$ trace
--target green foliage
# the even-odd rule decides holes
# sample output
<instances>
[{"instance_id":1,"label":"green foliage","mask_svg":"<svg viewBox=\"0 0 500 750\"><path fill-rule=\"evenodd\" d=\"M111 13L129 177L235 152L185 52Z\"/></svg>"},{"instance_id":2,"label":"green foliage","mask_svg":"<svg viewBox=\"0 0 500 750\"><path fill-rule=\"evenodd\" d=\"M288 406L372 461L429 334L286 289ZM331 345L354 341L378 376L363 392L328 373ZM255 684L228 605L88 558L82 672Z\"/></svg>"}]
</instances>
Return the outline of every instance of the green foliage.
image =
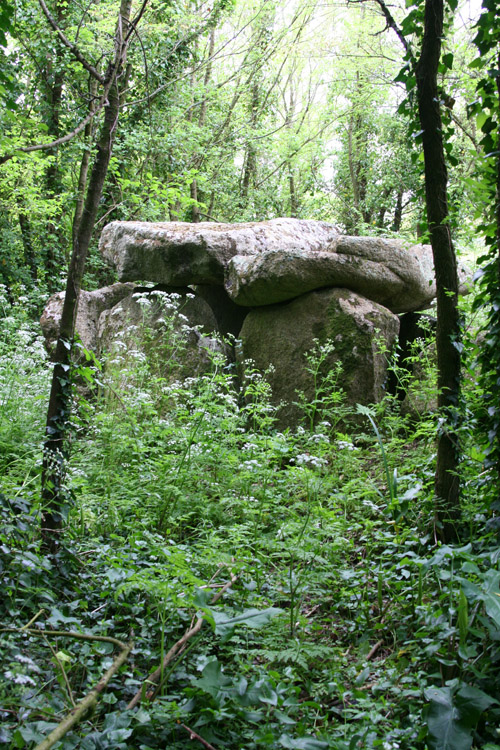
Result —
<instances>
[{"instance_id":1,"label":"green foliage","mask_svg":"<svg viewBox=\"0 0 500 750\"><path fill-rule=\"evenodd\" d=\"M368 412L377 429L340 431L320 367L322 351L310 354L311 374L318 373L315 421L305 403L305 426L285 433L274 430L265 379L249 365L246 399L235 393L233 372L218 354L210 370L194 378L183 375L180 366L189 331L175 327L176 301L165 298L161 339L151 324L159 310L140 296L144 321L129 335L128 349L118 346L110 356L91 393L76 408L67 483L74 499L65 530L65 543L55 558L46 558L40 549L36 446L43 432L35 398L28 402L15 440L4 440L0 538L1 618L3 626L24 626L33 619L46 628L129 639L134 630L134 653L104 693L94 713L64 737L61 748L184 747L190 740L184 724L214 746L261 748L379 748L388 743L406 750L494 745L497 740L499 554L494 516L485 528L484 486L472 459L462 467L468 492L462 546L442 546L433 541L432 465L435 418L431 413L417 421L399 416L394 398ZM2 640L2 743L7 747L30 747L42 739L100 678L113 661L112 644L8 632ZM3 403L38 384L45 377L45 358L20 345L29 329L23 311L6 303L2 334L6 353L18 352L15 369L0 382ZM139 709L127 710L126 705L198 615L206 625L164 669L157 697L143 697ZM218 602L210 599L233 575L238 577Z\"/></svg>"},{"instance_id":2,"label":"green foliage","mask_svg":"<svg viewBox=\"0 0 500 750\"><path fill-rule=\"evenodd\" d=\"M493 491L484 445L495 441L478 436L478 421L498 416L495 402L479 410L486 397L472 368L468 384L462 477L466 489L460 546L442 546L436 541L433 491L435 416L430 408L404 415L394 397L364 412L371 425L356 423L342 402L342 369L323 370L329 342L307 355L316 394L311 402L298 394L304 424L295 431L277 432L270 387L264 374L247 362L242 392L236 389L234 371L219 349L208 354L206 370L186 376L184 364L192 331L182 328L175 299L156 304L139 297L142 319L106 356L102 373L84 353L68 376L86 382L73 411L67 489L72 501L59 554L48 558L41 549L39 479L48 365L34 320L47 282L58 283L49 263L65 255L56 238L67 237L83 140L55 154L21 156L1 166L0 185L3 281L0 344L0 618L3 627L42 626L44 639L26 631L1 633L0 744L8 748L33 748L99 680L114 659L112 644L48 635L51 628L135 641L133 656L115 676L94 711L60 741L61 750L200 746L191 730L215 747L352 750L356 747L412 749L498 747L499 522L488 502ZM152 4L146 15L140 45L132 44L130 90L99 220L191 218L193 207L222 219L250 219L291 213L294 184L297 215L342 221L361 233L386 209L381 228L387 229L403 177L406 199L418 190L418 163L412 167L393 99L385 112L376 96L379 73L391 77L391 64L355 62L346 43L341 83L329 78L331 26L325 22L310 36L311 3L299 3L292 19L274 3L257 23L263 4L236 3L241 22L225 8L224 24L215 28L218 53L208 76L209 26L195 44L185 40L200 22L185 3ZM59 70L65 75L60 130L74 128L87 100L87 81L65 50L58 50L34 2L21 2L5 70L18 60L24 71L14 84L21 112L1 115L10 147L46 138L51 116L43 81ZM68 8L63 27L95 61L111 39L111 3L90 6L81 26L76 4ZM476 65L481 77L476 116L487 154L496 151L495 78ZM339 205L349 206L349 192L339 195L350 175L347 125L352 114L359 183L367 185L359 213L339 213ZM478 204L494 258L493 216L483 206L492 204L494 155L483 159ZM152 696L144 682L198 616L206 625L162 671L157 696ZM395 367L400 382L411 380L413 404L435 395L430 361L422 380ZM492 42L491 6L477 30L486 66ZM441 68L444 83L461 58L456 47L444 50ZM247 126L254 82L259 81L260 109L250 132ZM419 35L419 6L409 8L404 33ZM87 280L95 285L108 273L94 254ZM246 196L243 176L252 148L258 160ZM49 194L45 180L57 166L61 190ZM495 327L482 356L495 363ZM483 277L490 294L497 288L489 265ZM139 709L125 708L139 689L143 692ZM220 600L211 604L214 593L237 576ZM309 66L308 59L324 45L326 57ZM448 130L455 153L465 154L460 140ZM30 218L31 235L22 235L21 216ZM373 16L365 17L359 27L373 32ZM425 361L429 350L415 350L412 360ZM413 78L408 70L401 77L412 93ZM41 283L27 297L23 285ZM389 51L377 47L378 61Z\"/></svg>"},{"instance_id":3,"label":"green foliage","mask_svg":"<svg viewBox=\"0 0 500 750\"><path fill-rule=\"evenodd\" d=\"M481 73L476 88L477 99L470 105L470 113L481 133L481 158L477 160L475 187L478 201L479 229L485 239L486 251L478 261L482 265L474 278L479 282L480 290L475 301L475 309L486 313L485 334L476 358L481 368L481 382L483 393L480 419L485 439L488 465L495 467L497 472L497 494L498 490L500 460L499 437L500 430L499 393L500 356L499 352L500 330L500 219L498 208L500 164L499 148L500 140L500 121L498 115L500 97L498 59L500 40L497 4L485 0L482 12L476 27L477 32L474 41L480 56L471 65Z\"/></svg>"},{"instance_id":4,"label":"green foliage","mask_svg":"<svg viewBox=\"0 0 500 750\"><path fill-rule=\"evenodd\" d=\"M8 35L11 31L12 27L12 21L14 10L11 4L4 1L0 7L0 99L5 105L11 109L15 109L15 103L12 98L12 92L14 88L12 71L9 67L5 52L8 42Z\"/></svg>"}]
</instances>

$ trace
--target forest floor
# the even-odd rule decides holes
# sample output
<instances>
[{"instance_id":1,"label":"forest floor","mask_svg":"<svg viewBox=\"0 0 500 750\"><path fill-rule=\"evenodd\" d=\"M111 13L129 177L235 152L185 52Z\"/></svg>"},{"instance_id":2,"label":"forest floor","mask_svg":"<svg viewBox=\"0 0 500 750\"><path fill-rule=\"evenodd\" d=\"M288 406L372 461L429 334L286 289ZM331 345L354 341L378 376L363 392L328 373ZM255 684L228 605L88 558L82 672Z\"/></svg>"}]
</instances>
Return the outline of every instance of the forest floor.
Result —
<instances>
[{"instance_id":1,"label":"forest floor","mask_svg":"<svg viewBox=\"0 0 500 750\"><path fill-rule=\"evenodd\" d=\"M172 339L161 359L172 363L168 373L138 347L113 354L102 373L90 358L74 368L75 384L87 383L86 396L77 388L66 477L65 529L57 556L47 556L41 547L39 490L42 441L50 368L36 327L21 306L7 310L0 335L1 617L0 747L50 748L44 740L72 712L80 719L52 745L63 750L191 748L295 748L299 750L372 748L418 750L499 749L500 574L497 529L489 502L491 478L474 443L470 417L463 433L462 514L457 545L440 544L433 488L437 415L402 416L399 402L393 398L357 412L344 406L341 388L321 372L321 349L315 361L322 379L314 403L305 405L303 424L294 430L278 431L266 377L248 367L244 395L235 390L233 369L217 356L209 373L185 381L175 377L182 341ZM430 397L433 364L419 350L415 355L427 370L423 381L413 384L412 398ZM109 680L88 710L74 711L109 669Z\"/></svg>"}]
</instances>

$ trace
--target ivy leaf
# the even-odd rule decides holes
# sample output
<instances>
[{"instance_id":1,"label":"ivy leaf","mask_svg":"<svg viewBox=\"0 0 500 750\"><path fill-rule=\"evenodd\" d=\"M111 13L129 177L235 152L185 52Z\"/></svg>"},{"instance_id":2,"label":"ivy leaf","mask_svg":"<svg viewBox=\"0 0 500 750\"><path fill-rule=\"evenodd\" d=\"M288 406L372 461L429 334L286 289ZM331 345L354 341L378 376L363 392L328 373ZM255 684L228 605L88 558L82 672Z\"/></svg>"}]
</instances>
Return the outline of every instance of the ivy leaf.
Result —
<instances>
[{"instance_id":1,"label":"ivy leaf","mask_svg":"<svg viewBox=\"0 0 500 750\"><path fill-rule=\"evenodd\" d=\"M452 69L453 61L454 57L452 53L446 53L448 54L444 54L442 58L442 62L445 67L450 70Z\"/></svg>"},{"instance_id":2,"label":"ivy leaf","mask_svg":"<svg viewBox=\"0 0 500 750\"><path fill-rule=\"evenodd\" d=\"M51 614L47 621L50 625L54 626L59 623L68 624L81 624L81 621L79 619L72 617L67 617L54 606L51 610Z\"/></svg>"}]
</instances>

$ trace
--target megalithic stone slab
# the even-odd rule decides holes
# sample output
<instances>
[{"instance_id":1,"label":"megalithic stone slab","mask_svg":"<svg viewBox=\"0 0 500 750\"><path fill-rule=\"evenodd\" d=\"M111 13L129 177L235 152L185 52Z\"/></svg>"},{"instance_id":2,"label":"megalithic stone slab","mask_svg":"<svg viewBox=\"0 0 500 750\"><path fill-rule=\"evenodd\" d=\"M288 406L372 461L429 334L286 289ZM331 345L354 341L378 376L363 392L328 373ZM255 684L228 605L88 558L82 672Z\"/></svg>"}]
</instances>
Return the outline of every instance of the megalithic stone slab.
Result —
<instances>
[{"instance_id":1,"label":"megalithic stone slab","mask_svg":"<svg viewBox=\"0 0 500 750\"><path fill-rule=\"evenodd\" d=\"M212 284L223 285L227 264L234 255L249 256L284 250L316 251L327 248L338 236L338 229L334 225L318 221L281 218L263 222L234 224L166 222L162 223L132 222L112 222L105 227L101 235L100 248L103 255L116 269L120 281L148 281L171 285Z\"/></svg>"},{"instance_id":2,"label":"megalithic stone slab","mask_svg":"<svg viewBox=\"0 0 500 750\"><path fill-rule=\"evenodd\" d=\"M254 307L277 303L292 299L310 291L324 287L346 288L386 307L395 313L423 309L431 303L436 294L431 247L424 245L405 247L401 241L366 237L339 236L326 250L315 252L307 250L283 250L263 253L252 257L237 255L229 262L225 285L229 295L237 304Z\"/></svg>"},{"instance_id":3,"label":"megalithic stone slab","mask_svg":"<svg viewBox=\"0 0 500 750\"><path fill-rule=\"evenodd\" d=\"M131 283L127 284L117 283L110 286L104 287L94 291L80 291L77 317L75 329L85 347L92 351L97 352L98 348L97 330L99 318L104 311L113 307L125 297L132 294L135 285ZM48 301L41 317L40 324L45 340L46 347L49 353L53 353L59 333L60 322L64 300L65 293L61 291L52 295Z\"/></svg>"},{"instance_id":4,"label":"megalithic stone slab","mask_svg":"<svg viewBox=\"0 0 500 750\"><path fill-rule=\"evenodd\" d=\"M343 364L339 382L345 394L345 404L350 405L375 403L382 398L387 371L387 358L382 349L391 350L399 331L399 318L384 307L346 289L320 289L284 303L252 309L246 317L240 334L241 347L237 349L237 357L243 369L245 361L251 360L261 372L273 366L267 377L272 389L272 400L278 408L278 423L280 427L295 426L305 419L297 403L297 391L302 391L308 404L314 402L318 384L311 372L306 355L315 348L315 344L330 341L335 346L322 364L322 375L333 369L338 360Z\"/></svg>"}]
</instances>

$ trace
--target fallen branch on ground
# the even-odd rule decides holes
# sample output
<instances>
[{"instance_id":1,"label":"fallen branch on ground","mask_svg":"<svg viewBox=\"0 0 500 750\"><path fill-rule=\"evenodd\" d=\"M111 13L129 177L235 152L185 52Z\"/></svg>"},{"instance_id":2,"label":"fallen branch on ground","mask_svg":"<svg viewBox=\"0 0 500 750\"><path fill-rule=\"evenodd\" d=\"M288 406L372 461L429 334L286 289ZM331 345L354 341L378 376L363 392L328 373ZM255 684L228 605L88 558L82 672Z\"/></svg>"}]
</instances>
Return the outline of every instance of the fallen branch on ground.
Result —
<instances>
[{"instance_id":1,"label":"fallen branch on ground","mask_svg":"<svg viewBox=\"0 0 500 750\"><path fill-rule=\"evenodd\" d=\"M185 724L181 724L181 727L187 731L190 735L190 740L196 739L205 747L209 750L216 750L213 745L209 743L203 738L193 730Z\"/></svg>"},{"instance_id":2,"label":"fallen branch on ground","mask_svg":"<svg viewBox=\"0 0 500 750\"><path fill-rule=\"evenodd\" d=\"M166 667L192 637L199 632L205 621L204 617L200 617L192 627L187 630L184 634L169 650L165 656L161 665L145 679L144 685L158 685L162 675ZM210 602L211 605L215 604L238 578L231 573L231 580L226 583L214 596ZM143 693L143 686L141 686L127 706L128 711L133 708L141 701Z\"/></svg>"},{"instance_id":3,"label":"fallen branch on ground","mask_svg":"<svg viewBox=\"0 0 500 750\"><path fill-rule=\"evenodd\" d=\"M58 725L45 739L34 748L34 750L49 750L53 745L64 737L68 731L84 717L88 710L94 707L98 700L99 696L104 690L112 677L125 662L129 654L133 647L132 643L126 645L119 655L115 659L113 663L98 683L85 697Z\"/></svg>"}]
</instances>

